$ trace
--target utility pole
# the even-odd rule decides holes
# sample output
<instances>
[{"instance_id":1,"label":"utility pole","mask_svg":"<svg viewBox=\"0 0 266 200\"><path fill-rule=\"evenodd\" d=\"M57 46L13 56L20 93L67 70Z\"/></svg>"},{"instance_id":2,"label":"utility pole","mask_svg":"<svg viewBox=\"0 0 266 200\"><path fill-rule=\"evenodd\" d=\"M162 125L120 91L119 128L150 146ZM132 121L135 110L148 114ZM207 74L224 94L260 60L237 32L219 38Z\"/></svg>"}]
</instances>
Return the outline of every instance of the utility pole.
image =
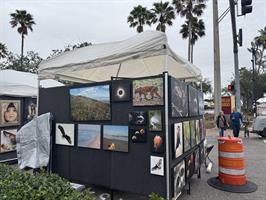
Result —
<instances>
[{"instance_id":1,"label":"utility pole","mask_svg":"<svg viewBox=\"0 0 266 200\"><path fill-rule=\"evenodd\" d=\"M215 115L216 116L218 115L221 109L221 79L220 60L220 54L219 35L218 14L218 5L217 0L213 0L213 31L214 49L214 91Z\"/></svg>"},{"instance_id":2,"label":"utility pole","mask_svg":"<svg viewBox=\"0 0 266 200\"><path fill-rule=\"evenodd\" d=\"M256 113L257 108L256 107L256 98L255 83L255 70L256 58L255 53L256 53L254 48L252 47L251 49L252 53L251 51L252 55L252 61L251 59L252 65L252 103L253 113L253 117L255 118L257 114Z\"/></svg>"}]
</instances>

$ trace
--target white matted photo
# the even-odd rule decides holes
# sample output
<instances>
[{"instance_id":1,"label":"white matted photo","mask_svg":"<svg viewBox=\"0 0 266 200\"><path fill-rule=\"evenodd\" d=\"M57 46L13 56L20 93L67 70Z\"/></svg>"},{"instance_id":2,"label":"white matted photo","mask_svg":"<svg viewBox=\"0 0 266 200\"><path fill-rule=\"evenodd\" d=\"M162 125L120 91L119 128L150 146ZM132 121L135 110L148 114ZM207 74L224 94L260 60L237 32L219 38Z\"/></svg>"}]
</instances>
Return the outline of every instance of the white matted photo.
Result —
<instances>
[{"instance_id":1,"label":"white matted photo","mask_svg":"<svg viewBox=\"0 0 266 200\"><path fill-rule=\"evenodd\" d=\"M174 124L174 140L175 158L178 158L181 154L182 156L183 150L183 125L181 121L180 123L178 123Z\"/></svg>"},{"instance_id":2,"label":"white matted photo","mask_svg":"<svg viewBox=\"0 0 266 200\"><path fill-rule=\"evenodd\" d=\"M174 195L173 200L176 200L181 194L181 192L183 188L185 185L185 163L183 159L175 168L174 166Z\"/></svg>"},{"instance_id":3,"label":"white matted photo","mask_svg":"<svg viewBox=\"0 0 266 200\"><path fill-rule=\"evenodd\" d=\"M155 175L164 176L164 158L162 157L154 156L150 156L150 173Z\"/></svg>"},{"instance_id":4,"label":"white matted photo","mask_svg":"<svg viewBox=\"0 0 266 200\"><path fill-rule=\"evenodd\" d=\"M74 124L70 124L58 123L56 125L56 144L72 146L74 146Z\"/></svg>"}]
</instances>

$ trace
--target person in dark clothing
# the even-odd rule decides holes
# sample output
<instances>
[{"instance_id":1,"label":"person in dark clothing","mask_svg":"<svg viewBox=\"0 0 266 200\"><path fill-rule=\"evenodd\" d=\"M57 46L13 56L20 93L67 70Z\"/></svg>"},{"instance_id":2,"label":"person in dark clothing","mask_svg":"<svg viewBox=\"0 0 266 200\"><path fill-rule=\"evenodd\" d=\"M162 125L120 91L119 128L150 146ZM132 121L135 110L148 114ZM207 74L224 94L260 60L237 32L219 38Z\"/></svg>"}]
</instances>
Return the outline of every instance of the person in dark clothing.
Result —
<instances>
[{"instance_id":1,"label":"person in dark clothing","mask_svg":"<svg viewBox=\"0 0 266 200\"><path fill-rule=\"evenodd\" d=\"M231 119L233 129L233 133L234 137L239 137L239 133L241 124L241 121L243 124L243 121L242 116L240 112L236 111L236 109L233 109L233 111L230 116L230 121Z\"/></svg>"},{"instance_id":2,"label":"person in dark clothing","mask_svg":"<svg viewBox=\"0 0 266 200\"><path fill-rule=\"evenodd\" d=\"M219 129L219 135L220 137L224 137L224 132L226 129L226 128L228 125L225 117L223 111L221 111L217 117L216 122L216 124Z\"/></svg>"}]
</instances>

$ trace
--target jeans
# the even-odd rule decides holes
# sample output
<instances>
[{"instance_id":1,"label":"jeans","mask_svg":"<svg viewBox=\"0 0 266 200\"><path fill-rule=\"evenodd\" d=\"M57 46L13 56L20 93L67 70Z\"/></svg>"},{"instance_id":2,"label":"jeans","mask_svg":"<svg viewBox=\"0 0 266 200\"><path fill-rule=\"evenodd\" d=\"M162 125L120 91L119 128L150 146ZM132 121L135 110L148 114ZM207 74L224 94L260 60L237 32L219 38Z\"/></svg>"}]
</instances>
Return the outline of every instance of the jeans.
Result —
<instances>
[{"instance_id":1,"label":"jeans","mask_svg":"<svg viewBox=\"0 0 266 200\"><path fill-rule=\"evenodd\" d=\"M241 124L233 124L233 133L234 137L239 137L240 125Z\"/></svg>"},{"instance_id":2,"label":"jeans","mask_svg":"<svg viewBox=\"0 0 266 200\"><path fill-rule=\"evenodd\" d=\"M224 128L220 128L219 133L219 137L224 137Z\"/></svg>"}]
</instances>

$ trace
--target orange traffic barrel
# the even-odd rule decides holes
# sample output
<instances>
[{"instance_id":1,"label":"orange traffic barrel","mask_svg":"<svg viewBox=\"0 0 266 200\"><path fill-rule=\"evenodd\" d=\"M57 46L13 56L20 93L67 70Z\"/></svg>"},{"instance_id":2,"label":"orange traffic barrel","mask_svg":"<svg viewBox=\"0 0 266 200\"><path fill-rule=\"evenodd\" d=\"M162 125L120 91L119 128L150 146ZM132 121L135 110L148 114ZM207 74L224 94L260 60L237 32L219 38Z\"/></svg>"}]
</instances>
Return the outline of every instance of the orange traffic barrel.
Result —
<instances>
[{"instance_id":1,"label":"orange traffic barrel","mask_svg":"<svg viewBox=\"0 0 266 200\"><path fill-rule=\"evenodd\" d=\"M244 158L244 152L243 143L241 139L240 138L230 137L220 137L218 139L219 163L219 179L222 183L230 185L235 185L239 186L244 185L247 183L245 171Z\"/></svg>"}]
</instances>

